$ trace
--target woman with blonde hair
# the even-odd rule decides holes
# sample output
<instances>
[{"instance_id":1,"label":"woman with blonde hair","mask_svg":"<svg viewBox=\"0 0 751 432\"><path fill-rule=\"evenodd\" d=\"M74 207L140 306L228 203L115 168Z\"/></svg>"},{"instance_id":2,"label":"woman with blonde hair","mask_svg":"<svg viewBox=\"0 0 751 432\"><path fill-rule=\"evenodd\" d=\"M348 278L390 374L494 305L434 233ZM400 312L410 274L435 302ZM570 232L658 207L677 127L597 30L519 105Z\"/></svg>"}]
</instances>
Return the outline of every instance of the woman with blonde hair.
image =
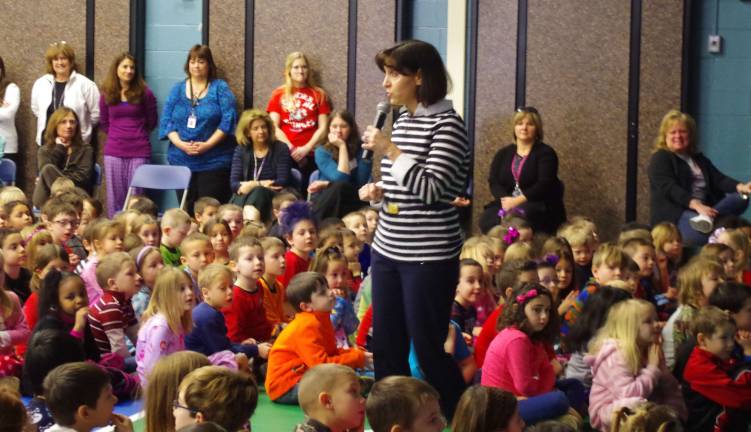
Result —
<instances>
[{"instance_id":1,"label":"woman with blonde hair","mask_svg":"<svg viewBox=\"0 0 751 432\"><path fill-rule=\"evenodd\" d=\"M126 52L117 56L113 61L101 86L102 94L99 101L100 115L100 128L108 135L104 147L104 165L106 184L108 217L112 218L117 211L121 210L131 181L136 170L139 166L149 162L151 154L150 134L157 124L157 102L153 94L140 75L136 63L135 57Z\"/></svg>"},{"instance_id":2,"label":"woman with blonde hair","mask_svg":"<svg viewBox=\"0 0 751 432\"><path fill-rule=\"evenodd\" d=\"M66 106L59 108L51 115L44 134L44 144L38 150L37 158L38 178L32 196L33 205L41 209L49 197L52 184L60 177L67 177L77 186L89 191L92 183L93 167L94 162L93 148L83 140L81 133L81 124L75 110Z\"/></svg>"},{"instance_id":3,"label":"woman with blonde hair","mask_svg":"<svg viewBox=\"0 0 751 432\"><path fill-rule=\"evenodd\" d=\"M258 109L250 109L243 112L237 125L235 135L239 145L235 149L232 160L230 175L230 186L234 194L230 202L243 208L245 219L267 222L271 221L272 200L275 194L289 183L291 162L289 150L285 144L275 138L275 126L269 114Z\"/></svg>"},{"instance_id":4,"label":"woman with blonde hair","mask_svg":"<svg viewBox=\"0 0 751 432\"><path fill-rule=\"evenodd\" d=\"M513 143L501 148L494 157L489 170L489 186L495 200L486 205L480 220L480 227L483 232L488 232L493 226L498 225L505 215L516 213L530 221L534 231L554 234L559 225L566 220L565 208L563 202L563 184L558 178L558 158L554 149L543 142L543 124L538 110L533 107L518 107L512 118L513 132Z\"/></svg>"},{"instance_id":5,"label":"woman with blonde hair","mask_svg":"<svg viewBox=\"0 0 751 432\"><path fill-rule=\"evenodd\" d=\"M59 108L64 106L73 110L78 118L80 131L83 142L90 143L93 127L99 123L99 103L100 93L95 83L78 72L75 51L72 46L64 41L51 43L45 52L46 74L36 80L32 88L31 99L31 110L37 118L36 143L40 146L44 144L43 136L45 129L49 127L48 121L53 113Z\"/></svg>"},{"instance_id":6,"label":"woman with blonde hair","mask_svg":"<svg viewBox=\"0 0 751 432\"><path fill-rule=\"evenodd\" d=\"M315 81L310 70L310 63L306 55L301 52L292 52L286 57L284 72L285 83L273 91L266 109L276 126L276 138L286 144L296 165L301 171L303 175L303 191L307 188L308 178L315 169L315 163L313 159L313 149L325 139L328 128L328 115L331 109L327 94Z\"/></svg>"},{"instance_id":7,"label":"woman with blonde hair","mask_svg":"<svg viewBox=\"0 0 751 432\"><path fill-rule=\"evenodd\" d=\"M663 117L650 161L648 171L650 182L650 212L652 225L667 221L676 224L685 243L692 246L701 246L707 242L709 233L713 230L714 220L721 216L742 214L748 206L748 200L743 198L741 194L751 194L751 182L742 183L726 175L717 169L708 158L698 151L696 140L696 123L690 115L673 109Z\"/></svg>"}]
</instances>

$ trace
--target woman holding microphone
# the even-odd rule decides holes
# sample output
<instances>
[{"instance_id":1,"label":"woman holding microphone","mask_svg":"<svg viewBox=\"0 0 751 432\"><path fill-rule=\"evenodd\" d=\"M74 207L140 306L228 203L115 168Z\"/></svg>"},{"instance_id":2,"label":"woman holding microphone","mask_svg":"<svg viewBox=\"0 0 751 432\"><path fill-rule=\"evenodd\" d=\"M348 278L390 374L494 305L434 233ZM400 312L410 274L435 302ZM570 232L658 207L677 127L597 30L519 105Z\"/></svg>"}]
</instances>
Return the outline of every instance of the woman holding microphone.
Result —
<instances>
[{"instance_id":1,"label":"woman holding microphone","mask_svg":"<svg viewBox=\"0 0 751 432\"><path fill-rule=\"evenodd\" d=\"M408 360L411 341L427 380L438 390L444 414L450 418L464 387L464 381L456 364L442 348L448 332L450 311L458 276L458 256L463 242L457 209L450 203L463 193L469 166L469 148L464 123L445 96L450 81L437 49L422 41L411 40L402 42L377 54L375 61L385 75L383 84L391 104L403 106L389 138L370 125L363 135L363 148L383 155L381 166L383 186L365 185L361 191L361 198L375 201L382 197L382 204L373 246L372 268L373 290L373 341L376 379L394 375L411 375Z\"/></svg>"}]
</instances>

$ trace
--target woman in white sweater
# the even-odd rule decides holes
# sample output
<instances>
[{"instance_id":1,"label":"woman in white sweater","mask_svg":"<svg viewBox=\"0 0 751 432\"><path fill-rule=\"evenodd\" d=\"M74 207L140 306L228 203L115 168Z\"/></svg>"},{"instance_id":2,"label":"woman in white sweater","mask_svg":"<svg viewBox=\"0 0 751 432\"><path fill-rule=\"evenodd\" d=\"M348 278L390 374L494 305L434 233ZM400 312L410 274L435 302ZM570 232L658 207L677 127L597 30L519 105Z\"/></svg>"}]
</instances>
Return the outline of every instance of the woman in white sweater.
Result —
<instances>
[{"instance_id":1,"label":"woman in white sweater","mask_svg":"<svg viewBox=\"0 0 751 432\"><path fill-rule=\"evenodd\" d=\"M76 113L83 140L86 144L90 143L93 127L99 123L99 103L100 93L95 83L83 75L77 73L77 66L75 60L75 52L71 46L64 41L51 44L45 53L46 69L47 73L38 79L32 87L31 100L31 110L37 118L36 143L41 146L41 139L49 117L53 112L62 106L70 108Z\"/></svg>"},{"instance_id":2,"label":"woman in white sweater","mask_svg":"<svg viewBox=\"0 0 751 432\"><path fill-rule=\"evenodd\" d=\"M15 118L20 102L20 91L18 86L11 82L6 82L6 69L2 57L0 57L0 141L4 141L4 149L5 157L14 158L18 151L18 139L15 124Z\"/></svg>"}]
</instances>

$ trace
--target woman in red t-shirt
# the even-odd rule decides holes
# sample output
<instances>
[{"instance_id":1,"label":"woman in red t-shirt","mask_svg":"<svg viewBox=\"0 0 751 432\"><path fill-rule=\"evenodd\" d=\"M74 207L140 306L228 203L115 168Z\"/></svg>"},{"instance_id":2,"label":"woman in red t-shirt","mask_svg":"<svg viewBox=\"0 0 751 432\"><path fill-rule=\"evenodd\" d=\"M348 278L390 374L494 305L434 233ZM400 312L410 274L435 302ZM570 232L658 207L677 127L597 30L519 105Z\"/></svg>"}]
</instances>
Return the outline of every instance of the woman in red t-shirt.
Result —
<instances>
[{"instance_id":1,"label":"woman in red t-shirt","mask_svg":"<svg viewBox=\"0 0 751 432\"><path fill-rule=\"evenodd\" d=\"M273 90L267 109L276 126L276 138L288 145L293 160L303 175L303 191L307 186L308 178L315 169L313 151L316 145L323 141L326 136L328 125L328 114L332 111L327 96L324 90L316 85L311 74L307 57L301 52L293 52L286 57L284 73L285 84Z\"/></svg>"}]
</instances>

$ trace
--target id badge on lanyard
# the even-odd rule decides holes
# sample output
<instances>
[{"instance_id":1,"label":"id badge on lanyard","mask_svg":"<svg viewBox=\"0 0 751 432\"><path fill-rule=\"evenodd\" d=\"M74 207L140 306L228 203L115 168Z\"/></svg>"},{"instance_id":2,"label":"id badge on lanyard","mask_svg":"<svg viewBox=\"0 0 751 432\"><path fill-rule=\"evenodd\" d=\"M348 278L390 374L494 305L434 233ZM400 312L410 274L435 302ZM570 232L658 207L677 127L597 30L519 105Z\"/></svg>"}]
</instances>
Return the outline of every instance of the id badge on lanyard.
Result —
<instances>
[{"instance_id":1,"label":"id badge on lanyard","mask_svg":"<svg viewBox=\"0 0 751 432\"><path fill-rule=\"evenodd\" d=\"M197 117L194 111L191 111L187 121L187 127L188 129L192 129L196 128L197 122Z\"/></svg>"}]
</instances>

